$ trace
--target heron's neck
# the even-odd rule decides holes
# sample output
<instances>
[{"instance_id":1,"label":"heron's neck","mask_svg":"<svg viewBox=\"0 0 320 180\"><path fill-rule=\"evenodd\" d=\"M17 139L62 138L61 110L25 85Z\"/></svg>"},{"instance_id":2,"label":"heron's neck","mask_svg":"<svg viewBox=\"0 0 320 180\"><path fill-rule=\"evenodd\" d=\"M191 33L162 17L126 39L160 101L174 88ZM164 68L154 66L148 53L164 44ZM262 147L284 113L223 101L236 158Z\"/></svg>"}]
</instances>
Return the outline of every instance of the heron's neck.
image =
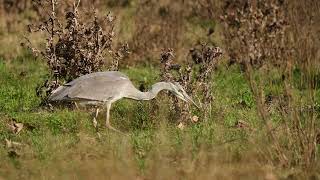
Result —
<instances>
[{"instance_id":1,"label":"heron's neck","mask_svg":"<svg viewBox=\"0 0 320 180\"><path fill-rule=\"evenodd\" d=\"M143 92L139 91L130 97L133 99L140 100L150 100L156 97L158 93L162 90L167 90L172 91L172 88L170 84L166 82L159 82L153 85L151 90L147 92Z\"/></svg>"}]
</instances>

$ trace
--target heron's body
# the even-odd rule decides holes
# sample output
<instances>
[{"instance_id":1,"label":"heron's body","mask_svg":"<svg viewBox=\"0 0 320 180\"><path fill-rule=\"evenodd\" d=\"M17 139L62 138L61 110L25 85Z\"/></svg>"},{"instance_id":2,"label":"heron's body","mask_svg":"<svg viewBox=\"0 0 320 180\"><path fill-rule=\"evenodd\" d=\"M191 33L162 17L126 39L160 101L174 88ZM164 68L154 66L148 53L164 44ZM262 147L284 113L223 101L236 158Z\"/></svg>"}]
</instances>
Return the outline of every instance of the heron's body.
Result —
<instances>
[{"instance_id":1,"label":"heron's body","mask_svg":"<svg viewBox=\"0 0 320 180\"><path fill-rule=\"evenodd\" d=\"M109 120L109 113L112 103L122 98L128 98L138 100L149 100L154 98L161 90L165 89L173 92L180 98L186 101L189 101L194 103L188 95L184 91L180 85L166 82L161 82L154 84L149 92L142 92L135 88L134 86L127 76L120 72L116 71L109 71L105 72L98 72L85 75L78 78L58 88L53 92L49 98L50 101L72 101L77 102L84 105L88 105L107 106L107 118L106 123L107 127L116 130L111 127ZM96 116L94 120L96 119L98 115L99 109L97 108Z\"/></svg>"},{"instance_id":2,"label":"heron's body","mask_svg":"<svg viewBox=\"0 0 320 180\"><path fill-rule=\"evenodd\" d=\"M132 84L130 82L129 78L123 74L119 72L113 71L108 72L102 72L94 73L82 76L62 86L55 90L50 98L51 101L79 101L86 102L94 104L95 103L99 104L103 102L115 100L125 92L119 90L123 90L127 91L127 90L132 88ZM117 86L113 85L117 84Z\"/></svg>"}]
</instances>

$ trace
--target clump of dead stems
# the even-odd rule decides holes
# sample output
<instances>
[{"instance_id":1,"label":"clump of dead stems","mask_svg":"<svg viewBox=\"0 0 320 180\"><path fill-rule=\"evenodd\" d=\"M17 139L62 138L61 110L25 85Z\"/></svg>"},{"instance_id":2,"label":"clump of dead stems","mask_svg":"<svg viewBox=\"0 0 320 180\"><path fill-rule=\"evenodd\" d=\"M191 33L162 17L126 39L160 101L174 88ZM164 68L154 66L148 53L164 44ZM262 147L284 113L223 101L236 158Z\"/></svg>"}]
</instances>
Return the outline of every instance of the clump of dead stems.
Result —
<instances>
[{"instance_id":1,"label":"clump of dead stems","mask_svg":"<svg viewBox=\"0 0 320 180\"><path fill-rule=\"evenodd\" d=\"M44 50L39 50L32 45L28 38L26 38L27 41L26 46L37 56L39 54L46 59L50 71L51 77L42 85L37 90L37 94L40 96L45 98L52 90L62 83L70 81L82 75L94 72L101 71L104 66L109 63L105 59L106 56L113 59L111 63L109 61L110 69L114 70L118 70L118 61L127 55L129 49L127 45L123 45L118 48L113 48L113 40L115 35L114 28L114 23L115 19L110 12L107 16L100 17L97 12L90 13L91 17L87 18L81 17L81 13L79 11L80 0L74 2L71 10L64 13L64 17L58 17L56 11L59 7L59 4L57 0L49 0L47 1L35 1L37 5L41 7L48 15L42 23L35 25L30 25L29 29L31 33L38 32L44 33L46 38L46 46Z\"/></svg>"},{"instance_id":2,"label":"clump of dead stems","mask_svg":"<svg viewBox=\"0 0 320 180\"><path fill-rule=\"evenodd\" d=\"M194 95L194 99L200 106L204 116L200 118L203 120L207 120L211 114L211 104L213 100L212 89L212 75L213 71L217 65L218 59L222 54L222 50L218 47L214 47L207 44L199 44L190 50L187 57L188 61L186 65L175 64L173 60L174 56L173 49L168 49L164 51L161 55L161 76L163 81L179 82L183 86L187 93ZM174 107L173 107L178 116L179 121L190 122L189 120L194 121L198 121L198 117L193 117L191 109L189 105L185 103L180 103L175 96L171 96L171 101L173 101Z\"/></svg>"},{"instance_id":3,"label":"clump of dead stems","mask_svg":"<svg viewBox=\"0 0 320 180\"><path fill-rule=\"evenodd\" d=\"M224 24L224 35L230 58L237 63L241 64L248 80L256 101L258 113L265 125L267 132L272 144L271 148L276 155L275 158L282 165L287 166L291 164L298 164L309 166L315 161L316 155L316 112L313 107L310 112L302 112L301 107L306 106L298 103L297 98L303 98L295 96L294 78L292 74L295 68L301 69L315 69L316 66L317 52L314 48L306 48L301 51L306 52L311 52L306 56L309 59L303 62L298 50L304 47L314 47L318 44L313 40L306 41L315 34L311 28L306 29L308 22L313 22L310 18L318 16L313 16L314 12L309 12L305 11L312 3L315 7L319 7L319 4L311 1L305 4L298 3L298 1L291 1L269 0L265 1L257 0L252 1L226 1L222 9L224 13L221 17ZM285 132L276 132L272 120L272 114L268 109L268 105L267 101L273 101L265 95L265 87L273 85L268 80L268 74L275 70L282 73L281 78L283 90L278 98L280 102L278 105L279 112L281 113ZM314 105L315 94L309 93L305 98ZM314 92L316 87L310 85L308 91ZM314 84L309 78L303 83L309 83ZM302 8L300 15L298 13L292 14ZM287 143L283 143L283 139L286 139ZM298 16L305 16L302 19ZM296 23L305 21L301 24ZM301 43L306 46L301 46Z\"/></svg>"}]
</instances>

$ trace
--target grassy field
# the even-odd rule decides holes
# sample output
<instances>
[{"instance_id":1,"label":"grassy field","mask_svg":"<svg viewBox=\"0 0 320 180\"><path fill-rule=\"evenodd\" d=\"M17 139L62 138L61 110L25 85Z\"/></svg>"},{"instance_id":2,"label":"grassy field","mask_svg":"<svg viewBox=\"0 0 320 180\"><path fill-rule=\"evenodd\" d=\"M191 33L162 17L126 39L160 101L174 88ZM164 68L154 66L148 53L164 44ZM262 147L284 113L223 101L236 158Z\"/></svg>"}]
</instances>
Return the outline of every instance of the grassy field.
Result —
<instances>
[{"instance_id":1,"label":"grassy field","mask_svg":"<svg viewBox=\"0 0 320 180\"><path fill-rule=\"evenodd\" d=\"M258 168L258 175L263 177L274 173L266 163L255 158L256 154L251 152L258 148L252 141L257 140L257 135L263 135L251 130L233 127L236 121L243 120L249 123L252 130L259 127L252 97L243 75L237 66L232 66L228 68L221 66L213 76L215 100L213 106L212 120L206 122L200 121L180 130L168 114L168 102L165 92L150 102L140 102L129 100L121 100L114 105L111 115L113 125L129 135L124 136L111 132L101 125L100 131L103 136L99 139L92 125L90 112L62 108L55 108L52 112L39 107L40 100L35 94L35 88L46 75L46 65L40 61L27 54L9 62L1 61L0 67L1 79L1 132L0 136L2 143L7 139L21 143L21 146L10 149L5 146L1 146L1 167L0 173L3 178L41 178L48 179L61 177L66 178L74 177L81 179L98 176L124 177L141 176L160 178L187 177L201 178L200 171L204 177L236 177L242 174L245 179L252 176L247 172ZM148 67L137 67L123 70L137 84L146 79L148 86L157 81L158 77L157 71L153 66ZM25 127L19 134L12 133L7 126L13 119L18 122L23 123ZM103 125L103 118L98 119ZM217 170L211 172L210 167ZM158 106L156 110L154 104ZM12 156L10 152L15 152Z\"/></svg>"},{"instance_id":2,"label":"grassy field","mask_svg":"<svg viewBox=\"0 0 320 180\"><path fill-rule=\"evenodd\" d=\"M227 67L222 64L214 74L213 78L214 86L212 90L214 94L213 113L210 121L201 121L193 123L182 130L177 127L177 123L169 115L167 94L163 92L155 100L142 102L124 99L114 104L111 112L112 124L129 135L125 136L108 130L102 125L105 117L99 117L101 138L98 137L91 123L92 114L85 111L68 109L62 107L49 111L39 106L40 100L35 94L35 89L47 74L46 66L41 60L33 58L29 53L8 62L1 59L0 70L0 89L1 111L0 138L3 143L6 139L23 144L8 148L5 144L0 147L0 157L1 161L0 176L5 179L79 179L98 178L125 179L133 177L144 179L169 179L173 178L202 179L220 178L231 179L276 179L280 177L285 178L293 174L305 176L300 168L294 169L279 169L264 153L268 146L268 142L263 131L261 122L257 116L253 98L244 76L237 65ZM146 81L149 86L158 80L157 68L151 67L137 67L123 70L137 86L142 81ZM17 134L13 133L7 126L13 120L24 124L22 131ZM235 123L240 120L247 122L250 126L245 128L236 127ZM279 120L275 117L275 123Z\"/></svg>"},{"instance_id":3,"label":"grassy field","mask_svg":"<svg viewBox=\"0 0 320 180\"><path fill-rule=\"evenodd\" d=\"M267 69L267 74L257 70L252 72L254 81L249 80L242 63L229 63L227 47L223 48L225 55L219 61L210 79L212 86L210 90L213 96L208 120L203 118L205 112L191 108L192 114L200 117L199 122L184 122L184 128L179 127L179 114L170 108L172 104L167 92L162 92L152 101L137 101L125 99L115 102L111 110L111 124L127 135L122 135L104 127L105 114L100 112L99 120L99 137L92 123L94 110L60 106L49 108L41 104L41 99L36 94L36 90L50 75L50 70L43 58L34 56L19 45L26 31L19 23L25 25L36 16L32 10L12 15L10 11L0 19L0 50L0 180L5 179L135 179L139 180L166 179L320 179L319 143L317 139L313 145L315 151L312 163L304 163L310 156L305 155L309 147L298 140L300 133L320 139L319 118L320 90L318 86L319 76L317 69L309 74L304 74L303 66L296 65L292 72L292 94L294 101L289 101L288 112L282 112L281 106L287 102L286 86L281 69ZM121 5L117 5L117 1L105 1L120 19L116 26L119 37L114 41L131 40L134 55L120 66L120 71L128 75L137 88L142 84L148 89L162 78L159 63L155 56L160 54L160 47L174 46L177 55L176 60L180 63L185 63L187 50L199 40L224 47L221 25L210 19L204 10L199 13L196 7L192 15L185 15L179 6L180 1L167 8L168 1L160 0L160 7L145 4L146 10L138 6L138 1L119 1ZM259 103L259 94L252 91L252 82L263 81L263 109ZM44 46L44 38L38 34L32 34L29 39L40 46ZM310 87L305 81L309 76L315 79L316 85ZM214 28L216 32L207 36L207 29ZM157 13L149 14L159 8L159 14L164 13L163 17L159 17ZM17 132L17 122L23 124L23 128ZM263 116L266 112L270 121L266 122ZM314 127L308 127L311 120L315 120ZM296 132L295 118L297 117L299 124ZM173 22L167 21L167 17L174 18ZM153 48L154 44L161 46L157 49ZM176 26L185 25L180 29ZM151 15L145 19L145 14ZM272 127L270 131L267 122ZM318 131L310 133L313 129Z\"/></svg>"}]
</instances>

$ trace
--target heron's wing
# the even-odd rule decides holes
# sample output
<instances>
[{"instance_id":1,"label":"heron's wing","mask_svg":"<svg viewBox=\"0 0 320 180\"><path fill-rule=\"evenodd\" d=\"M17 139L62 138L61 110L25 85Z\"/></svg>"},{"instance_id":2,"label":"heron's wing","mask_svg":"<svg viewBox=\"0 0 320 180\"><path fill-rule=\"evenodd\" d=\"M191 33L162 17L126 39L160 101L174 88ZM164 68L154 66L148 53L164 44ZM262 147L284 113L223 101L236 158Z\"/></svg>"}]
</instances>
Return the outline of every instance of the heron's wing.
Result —
<instances>
[{"instance_id":1,"label":"heron's wing","mask_svg":"<svg viewBox=\"0 0 320 180\"><path fill-rule=\"evenodd\" d=\"M121 91L122 86L126 84L131 84L131 83L128 77L120 72L116 71L109 71L105 72L100 72L88 74L80 77L58 88L53 92L49 98L50 101L71 100L81 99L102 101L118 95Z\"/></svg>"},{"instance_id":2,"label":"heron's wing","mask_svg":"<svg viewBox=\"0 0 320 180\"><path fill-rule=\"evenodd\" d=\"M112 99L117 99L122 97L122 93L124 92L126 87L130 81L122 79L115 79L109 80L111 79L98 78L94 78L89 80L83 81L81 81L81 83L74 84L74 85L70 87L69 93L67 94L67 98L72 99L81 99L99 101L106 101Z\"/></svg>"},{"instance_id":3,"label":"heron's wing","mask_svg":"<svg viewBox=\"0 0 320 180\"><path fill-rule=\"evenodd\" d=\"M122 80L129 80L129 78L124 74L118 71L109 71L105 72L98 72L85 75L78 78L70 82L65 84L65 86L71 86L76 84L80 82L92 81L90 80L95 79L101 79L113 81Z\"/></svg>"}]
</instances>

